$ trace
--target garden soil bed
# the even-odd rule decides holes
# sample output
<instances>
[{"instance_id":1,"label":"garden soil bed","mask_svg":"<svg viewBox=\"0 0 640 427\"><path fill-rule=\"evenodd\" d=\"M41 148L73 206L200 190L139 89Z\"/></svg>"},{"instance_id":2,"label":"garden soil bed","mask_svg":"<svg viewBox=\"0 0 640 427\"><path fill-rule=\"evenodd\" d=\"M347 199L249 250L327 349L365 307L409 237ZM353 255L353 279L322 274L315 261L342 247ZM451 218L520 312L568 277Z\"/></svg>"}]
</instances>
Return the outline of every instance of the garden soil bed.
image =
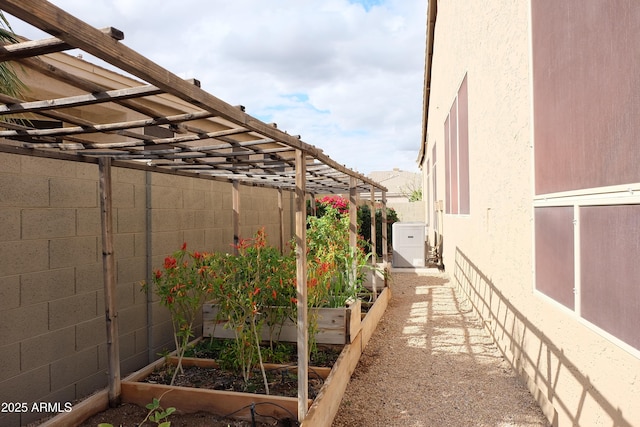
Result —
<instances>
[{"instance_id":1,"label":"garden soil bed","mask_svg":"<svg viewBox=\"0 0 640 427\"><path fill-rule=\"evenodd\" d=\"M115 427L137 427L147 414L148 410L139 406L129 403L125 403L116 408L111 408L93 416L80 425L80 427L96 427L101 423L110 423ZM180 413L174 413L168 419L171 423L171 427L249 427L253 425L251 421L236 420L232 420L203 412L190 414ZM256 422L256 427L290 426L294 426L298 423L287 420L275 420L272 422ZM149 422L144 425L152 425ZM256 408L259 414L260 409Z\"/></svg>"},{"instance_id":2,"label":"garden soil bed","mask_svg":"<svg viewBox=\"0 0 640 427\"><path fill-rule=\"evenodd\" d=\"M222 402L212 394L227 392L212 390L201 390L207 396L195 396L191 387L170 387L165 385L141 383L141 376L135 376L144 371L146 377L153 369L151 365L124 379L122 383L122 399L124 403L115 408L106 408L106 390L99 393L100 399L84 402L73 408L82 413L95 414L72 424L84 427L95 427L100 423L110 423L115 427L137 426L146 417L148 410L143 406L156 397L171 389L161 400L160 405L167 407L173 406L180 408L180 404L171 404L172 399L181 403L186 410L179 410L168 417L172 427L190 426L218 426L241 427L254 425L260 427L301 425L297 422L296 405L287 410L291 418L283 416L273 417L274 408L280 402L288 404L296 399L278 396L266 396L271 401L264 400L264 395L256 394L228 392L239 396L252 406L257 420L255 424L245 416L241 420L228 418L234 415L228 405L224 409L228 411L213 408ZM354 342L343 347L315 400L309 400L310 408L302 425L308 427L329 426L336 413L348 381L355 368L362 351L366 346L383 314L391 297L390 289L386 288L375 305L362 320L362 327ZM66 417L74 412L50 419L46 426L71 426ZM94 409L103 406L103 411L97 414ZM214 415L203 410L211 410L222 415ZM80 409L82 404L86 404L86 408ZM313 375L310 368L310 382ZM182 395L182 391L187 391L187 395ZM156 369L162 362L155 365Z\"/></svg>"},{"instance_id":3,"label":"garden soil bed","mask_svg":"<svg viewBox=\"0 0 640 427\"><path fill-rule=\"evenodd\" d=\"M260 367L255 365L251 376L246 382L240 373L221 368L215 359L218 354L214 351L208 350L207 339L200 342L191 352L199 357L186 357L183 361L183 373L177 374L174 386L199 388L247 393L267 394ZM280 356L276 363L272 360L266 360L264 366L269 388L269 394L274 396L297 397L298 388L297 367L297 353L296 346L292 344L284 346L280 344ZM309 398L314 399L320 390L333 365L339 356L344 346L332 345L319 345L317 351L312 354L309 370ZM169 385L177 362L176 357L170 357L168 363L156 369L149 375L140 381L152 384L160 384Z\"/></svg>"}]
</instances>

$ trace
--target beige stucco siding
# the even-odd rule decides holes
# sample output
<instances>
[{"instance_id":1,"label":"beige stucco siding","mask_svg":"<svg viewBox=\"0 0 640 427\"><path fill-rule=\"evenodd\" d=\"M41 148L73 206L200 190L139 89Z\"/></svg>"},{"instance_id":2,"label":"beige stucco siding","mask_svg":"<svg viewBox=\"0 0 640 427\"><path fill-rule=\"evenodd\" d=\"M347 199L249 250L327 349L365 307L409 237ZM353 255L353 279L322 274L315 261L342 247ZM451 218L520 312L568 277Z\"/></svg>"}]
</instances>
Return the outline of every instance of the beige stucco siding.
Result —
<instances>
[{"instance_id":1,"label":"beige stucco siding","mask_svg":"<svg viewBox=\"0 0 640 427\"><path fill-rule=\"evenodd\" d=\"M444 124L460 85L466 74L468 84L470 215L444 215L442 231L444 239L443 254L446 270L469 295L502 349L527 382L549 417L559 425L640 425L640 407L636 404L640 391L640 358L556 303L534 290L533 152L531 62L530 3L518 0L494 0L487 2L452 1L438 2L427 131L428 144L423 169L431 159L434 143L437 151L437 201L445 198L445 177ZM425 169L425 189L432 185Z\"/></svg>"}]
</instances>

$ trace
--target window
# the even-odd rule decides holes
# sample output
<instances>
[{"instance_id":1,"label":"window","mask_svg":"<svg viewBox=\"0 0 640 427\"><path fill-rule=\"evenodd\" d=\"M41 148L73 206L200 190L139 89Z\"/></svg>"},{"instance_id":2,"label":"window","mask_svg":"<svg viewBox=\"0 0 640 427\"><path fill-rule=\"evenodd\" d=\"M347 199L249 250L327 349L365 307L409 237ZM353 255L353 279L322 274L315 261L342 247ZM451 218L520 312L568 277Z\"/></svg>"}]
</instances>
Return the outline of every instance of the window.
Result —
<instances>
[{"instance_id":1,"label":"window","mask_svg":"<svg viewBox=\"0 0 640 427\"><path fill-rule=\"evenodd\" d=\"M446 203L445 212L449 214L470 214L469 159L468 118L468 100L467 79L466 74L454 100L444 126L445 154L445 171Z\"/></svg>"},{"instance_id":2,"label":"window","mask_svg":"<svg viewBox=\"0 0 640 427\"><path fill-rule=\"evenodd\" d=\"M640 271L640 243L637 236L640 225L640 154L637 143L640 138L640 102L636 92L640 84L640 57L628 53L636 49L636 41L632 36L640 24L640 2L619 3L596 0L566 0L562 1L531 2L532 32L535 187L534 203L535 235L535 286L537 290L570 310L620 345L640 354Z\"/></svg>"}]
</instances>

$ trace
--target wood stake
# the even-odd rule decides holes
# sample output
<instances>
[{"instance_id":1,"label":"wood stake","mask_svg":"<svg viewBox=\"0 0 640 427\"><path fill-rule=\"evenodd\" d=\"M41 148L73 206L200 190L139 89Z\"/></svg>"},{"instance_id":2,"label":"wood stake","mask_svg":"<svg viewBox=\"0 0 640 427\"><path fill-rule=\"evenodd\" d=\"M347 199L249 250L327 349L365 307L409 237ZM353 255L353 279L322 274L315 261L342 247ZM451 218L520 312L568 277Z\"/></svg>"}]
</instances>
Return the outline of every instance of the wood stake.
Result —
<instances>
[{"instance_id":1,"label":"wood stake","mask_svg":"<svg viewBox=\"0 0 640 427\"><path fill-rule=\"evenodd\" d=\"M371 261L373 269L372 270L372 284L373 296L374 302L377 298L377 281L376 272L375 268L377 263L377 251L376 242L377 238L376 231L376 217L375 194L375 187L371 185L371 191L370 195L371 207L370 215L371 227L371 251L372 249Z\"/></svg>"},{"instance_id":2,"label":"wood stake","mask_svg":"<svg viewBox=\"0 0 640 427\"><path fill-rule=\"evenodd\" d=\"M296 245L297 295L297 330L298 378L298 422L303 421L308 409L308 329L307 306L307 289L306 226L306 168L305 153L301 150L296 150L295 158L296 164L296 188L295 192L296 220Z\"/></svg>"},{"instance_id":3,"label":"wood stake","mask_svg":"<svg viewBox=\"0 0 640 427\"><path fill-rule=\"evenodd\" d=\"M349 202L349 218L350 222L349 229L349 244L354 253L357 251L357 179L354 177L350 177ZM357 271L356 260L354 256L351 267L350 284L351 289L355 286Z\"/></svg>"},{"instance_id":4,"label":"wood stake","mask_svg":"<svg viewBox=\"0 0 640 427\"><path fill-rule=\"evenodd\" d=\"M382 253L385 272L387 267L388 257L388 253L387 232L388 228L387 223L387 218L386 197L386 193L384 190L382 193L382 207L381 205L382 213Z\"/></svg>"},{"instance_id":5,"label":"wood stake","mask_svg":"<svg viewBox=\"0 0 640 427\"><path fill-rule=\"evenodd\" d=\"M119 404L121 396L121 386L119 355L118 314L116 304L115 260L113 246L112 196L111 173L111 158L101 156L99 163L100 200L101 208L102 244L105 306L107 341L108 371L108 397L110 406L115 407Z\"/></svg>"}]
</instances>

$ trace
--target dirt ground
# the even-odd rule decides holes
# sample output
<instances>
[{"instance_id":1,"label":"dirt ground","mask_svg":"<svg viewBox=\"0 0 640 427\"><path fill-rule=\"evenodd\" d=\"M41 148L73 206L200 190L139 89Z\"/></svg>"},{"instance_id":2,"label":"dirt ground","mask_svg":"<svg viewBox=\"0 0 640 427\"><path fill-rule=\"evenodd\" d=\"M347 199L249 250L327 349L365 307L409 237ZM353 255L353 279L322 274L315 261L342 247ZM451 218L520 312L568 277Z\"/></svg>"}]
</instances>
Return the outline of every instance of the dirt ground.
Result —
<instances>
[{"instance_id":1,"label":"dirt ground","mask_svg":"<svg viewBox=\"0 0 640 427\"><path fill-rule=\"evenodd\" d=\"M333 422L334 427L378 426L449 427L489 426L494 427L518 426L527 427L550 425L532 396L516 376L471 311L470 305L466 304L445 275L436 273L432 275L394 274L392 285L392 299L388 308L364 352L347 388L338 413Z\"/></svg>"}]
</instances>

